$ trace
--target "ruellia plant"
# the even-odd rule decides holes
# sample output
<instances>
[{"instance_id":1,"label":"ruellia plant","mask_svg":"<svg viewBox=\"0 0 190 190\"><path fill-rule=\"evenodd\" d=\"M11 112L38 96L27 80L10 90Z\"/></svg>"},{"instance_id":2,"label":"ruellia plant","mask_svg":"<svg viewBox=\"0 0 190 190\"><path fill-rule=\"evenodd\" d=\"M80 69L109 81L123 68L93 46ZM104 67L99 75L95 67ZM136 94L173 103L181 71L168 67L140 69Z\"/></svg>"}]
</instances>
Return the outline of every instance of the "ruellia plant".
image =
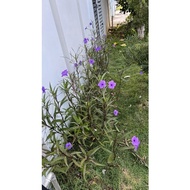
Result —
<instances>
[{"instance_id":1,"label":"ruellia plant","mask_svg":"<svg viewBox=\"0 0 190 190\"><path fill-rule=\"evenodd\" d=\"M129 144L125 144L125 139L130 134L122 130L118 120L119 110L115 105L116 98L117 84L108 74L107 68L109 60L109 53L105 38L103 40L95 35L91 39L87 38L84 39L84 46L85 56L73 55L71 61L75 69L72 73L67 70L60 72L63 78L54 88L50 83L49 88L42 87L43 96L42 99L42 126L44 129L48 129L49 133L44 141L48 143L50 148L45 150L45 154L42 158L43 174L44 175L51 171L62 175L67 179L67 174L80 175L86 181L92 167L103 167L108 166L114 162L118 149L126 150L128 149L137 151L140 143L138 137L133 136ZM97 155L99 151L104 152L104 162L100 161Z\"/></svg>"}]
</instances>

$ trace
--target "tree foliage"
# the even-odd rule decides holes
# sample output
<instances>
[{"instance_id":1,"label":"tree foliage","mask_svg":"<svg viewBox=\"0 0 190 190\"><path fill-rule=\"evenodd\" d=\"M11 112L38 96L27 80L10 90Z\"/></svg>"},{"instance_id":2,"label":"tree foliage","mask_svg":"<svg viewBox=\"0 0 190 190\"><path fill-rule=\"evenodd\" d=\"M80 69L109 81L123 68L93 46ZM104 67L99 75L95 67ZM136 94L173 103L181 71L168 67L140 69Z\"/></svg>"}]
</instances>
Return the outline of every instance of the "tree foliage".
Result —
<instances>
[{"instance_id":1,"label":"tree foliage","mask_svg":"<svg viewBox=\"0 0 190 190\"><path fill-rule=\"evenodd\" d=\"M125 14L125 12L130 12L130 16L129 16L133 23L133 25L137 28L143 26L141 25L145 25L147 30L148 28L148 0L119 0L118 3L122 6L122 10Z\"/></svg>"}]
</instances>

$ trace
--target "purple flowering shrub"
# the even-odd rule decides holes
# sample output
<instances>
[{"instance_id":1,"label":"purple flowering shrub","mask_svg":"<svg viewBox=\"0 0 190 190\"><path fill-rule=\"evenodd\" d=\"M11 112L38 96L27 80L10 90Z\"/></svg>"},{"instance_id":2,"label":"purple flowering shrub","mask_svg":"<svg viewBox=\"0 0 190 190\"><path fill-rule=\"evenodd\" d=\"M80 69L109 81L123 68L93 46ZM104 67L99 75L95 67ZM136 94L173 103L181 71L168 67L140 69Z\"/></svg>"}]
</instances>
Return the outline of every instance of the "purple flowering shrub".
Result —
<instances>
[{"instance_id":1,"label":"purple flowering shrub","mask_svg":"<svg viewBox=\"0 0 190 190\"><path fill-rule=\"evenodd\" d=\"M42 87L43 96L42 101L42 124L43 128L48 128L50 132L45 141L51 142L52 146L50 150L46 150L46 156L41 160L44 168L43 173L50 171L61 173L66 178L68 173L71 172L74 176L79 170L86 181L86 175L90 170L91 166L101 167L106 165L109 166L115 159L117 152L120 148L137 150L141 141L132 141L131 145L127 146L123 143L127 135L120 129L118 118L120 114L119 109L115 106L116 96L112 95L118 90L117 82L107 76L108 57L108 53L106 49L106 42L98 40L98 42L94 35L92 41L89 37L84 39L84 49L87 55L82 61L80 56L75 55L71 61L75 69L74 73L67 70L60 71L60 76L62 79L58 85L53 88L50 84L49 89L46 87ZM103 162L98 157L98 153L102 151L104 152ZM91 42L91 48L86 46Z\"/></svg>"}]
</instances>

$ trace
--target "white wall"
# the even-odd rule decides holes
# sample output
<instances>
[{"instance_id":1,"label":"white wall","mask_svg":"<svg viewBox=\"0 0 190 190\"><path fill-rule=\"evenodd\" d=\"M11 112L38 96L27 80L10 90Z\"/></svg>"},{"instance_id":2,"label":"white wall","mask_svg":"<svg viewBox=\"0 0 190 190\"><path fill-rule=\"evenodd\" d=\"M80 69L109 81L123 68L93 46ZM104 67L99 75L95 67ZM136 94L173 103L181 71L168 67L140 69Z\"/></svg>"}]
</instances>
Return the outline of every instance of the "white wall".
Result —
<instances>
[{"instance_id":1,"label":"white wall","mask_svg":"<svg viewBox=\"0 0 190 190\"><path fill-rule=\"evenodd\" d=\"M89 37L89 31L85 29L94 18L93 11L92 2L89 0L43 0L42 20L42 86L48 87L50 81L54 87L57 83L57 82L61 80L61 72L66 69L73 71L73 67L69 63L69 67L65 57L69 57L69 53L73 52L72 49L76 52L79 46L83 46L83 41L84 37Z\"/></svg>"},{"instance_id":2,"label":"white wall","mask_svg":"<svg viewBox=\"0 0 190 190\"><path fill-rule=\"evenodd\" d=\"M61 78L61 71L67 68L64 62L63 54L58 34L56 28L50 5L48 0L43 0L42 3L43 3L42 10L42 85L46 87L46 88L49 86L49 82L51 82L53 86L57 84L57 83Z\"/></svg>"}]
</instances>

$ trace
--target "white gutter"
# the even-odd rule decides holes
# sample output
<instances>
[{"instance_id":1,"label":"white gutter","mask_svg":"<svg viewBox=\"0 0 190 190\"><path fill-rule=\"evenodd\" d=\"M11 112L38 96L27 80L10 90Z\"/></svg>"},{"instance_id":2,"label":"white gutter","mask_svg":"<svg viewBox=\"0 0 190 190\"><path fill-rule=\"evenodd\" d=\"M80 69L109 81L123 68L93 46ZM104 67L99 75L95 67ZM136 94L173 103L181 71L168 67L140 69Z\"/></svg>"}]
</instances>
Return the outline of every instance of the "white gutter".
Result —
<instances>
[{"instance_id":1,"label":"white gutter","mask_svg":"<svg viewBox=\"0 0 190 190\"><path fill-rule=\"evenodd\" d=\"M61 46L65 60L67 67L68 71L71 72L72 72L72 68L70 63L69 62L68 58L70 58L68 50L66 43L66 42L64 34L61 23L57 7L56 2L55 0L49 0L51 9L52 11L53 16L56 27L58 34L60 40Z\"/></svg>"}]
</instances>

